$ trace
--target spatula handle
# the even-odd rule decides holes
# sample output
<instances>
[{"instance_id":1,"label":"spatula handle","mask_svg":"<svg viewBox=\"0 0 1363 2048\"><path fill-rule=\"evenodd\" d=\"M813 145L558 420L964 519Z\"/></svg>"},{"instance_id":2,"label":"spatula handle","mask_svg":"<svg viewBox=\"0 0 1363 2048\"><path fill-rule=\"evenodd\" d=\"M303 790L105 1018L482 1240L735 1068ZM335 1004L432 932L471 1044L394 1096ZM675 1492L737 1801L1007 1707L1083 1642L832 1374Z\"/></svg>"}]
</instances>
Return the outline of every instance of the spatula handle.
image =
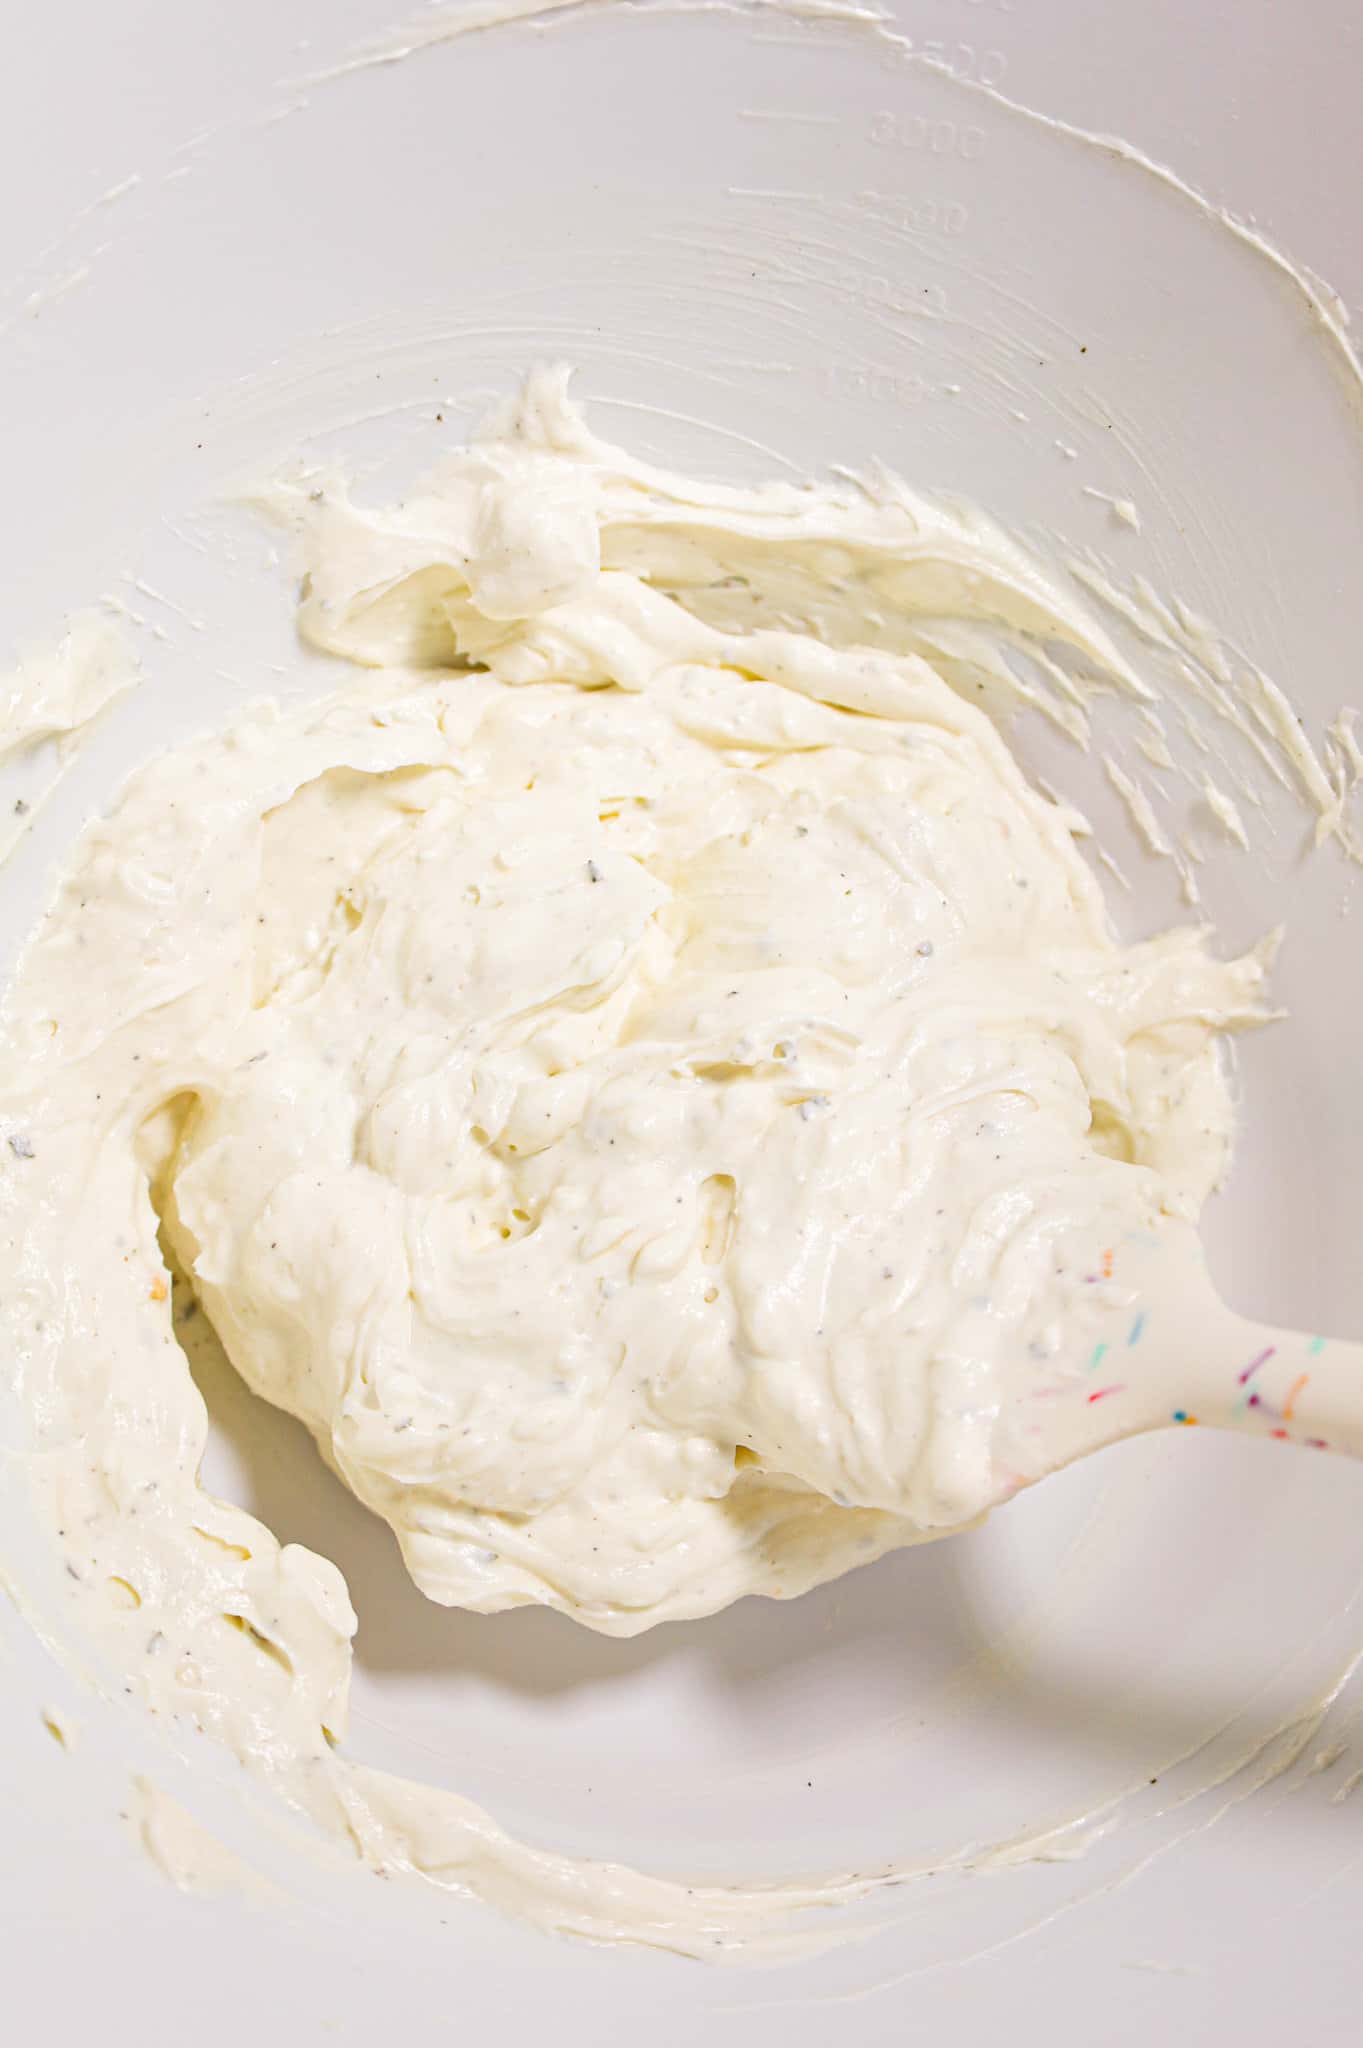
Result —
<instances>
[{"instance_id":1,"label":"spatula handle","mask_svg":"<svg viewBox=\"0 0 1363 2048\"><path fill-rule=\"evenodd\" d=\"M1258 1324L1230 1311L1215 1292L1199 1239L1191 1227L1167 1218L1157 1231L1134 1234L1099 1256L1080 1262L1094 1283L1071 1337L1063 1372L1039 1371L1014 1414L1000 1469L1006 1484L1024 1484L1123 1437L1165 1427L1214 1426L1363 1458L1363 1344Z\"/></svg>"},{"instance_id":2,"label":"spatula handle","mask_svg":"<svg viewBox=\"0 0 1363 2048\"><path fill-rule=\"evenodd\" d=\"M1205 1356L1190 1374L1187 1400L1171 1408L1170 1421L1188 1426L1201 1423L1242 1429L1254 1434L1363 1458L1363 1344L1284 1330L1228 1317L1225 1336L1237 1340L1218 1346L1215 1362Z\"/></svg>"},{"instance_id":3,"label":"spatula handle","mask_svg":"<svg viewBox=\"0 0 1363 2048\"><path fill-rule=\"evenodd\" d=\"M1126 1337L1115 1336L1103 1370L1112 1365L1111 1379L1130 1383L1133 1402L1145 1410L1145 1427L1207 1425L1240 1429L1260 1436L1363 1457L1363 1344L1265 1325L1236 1315L1220 1299L1208 1273L1201 1244L1192 1228L1169 1221L1157 1234L1129 1239L1114 1255L1114 1278L1129 1291L1129 1305L1118 1317ZM1122 1419L1112 1415L1114 1434Z\"/></svg>"}]
</instances>

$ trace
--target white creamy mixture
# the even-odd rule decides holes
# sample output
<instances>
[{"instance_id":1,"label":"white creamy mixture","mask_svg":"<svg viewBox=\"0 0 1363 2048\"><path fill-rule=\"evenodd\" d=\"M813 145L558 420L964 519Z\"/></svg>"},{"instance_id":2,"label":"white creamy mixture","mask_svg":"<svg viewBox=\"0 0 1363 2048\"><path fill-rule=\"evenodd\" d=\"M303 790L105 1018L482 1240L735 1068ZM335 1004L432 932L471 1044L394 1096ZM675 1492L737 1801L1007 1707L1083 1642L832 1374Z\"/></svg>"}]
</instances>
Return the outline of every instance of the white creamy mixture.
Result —
<instances>
[{"instance_id":1,"label":"white creamy mixture","mask_svg":"<svg viewBox=\"0 0 1363 2048\"><path fill-rule=\"evenodd\" d=\"M207 1420L174 1335L159 1224L243 1377L307 1423L346 1484L393 1525L414 1579L434 1599L489 1611L539 1601L618 1635L760 1592L787 1597L892 1547L965 1526L1032 1476L1012 1418L1028 1387L1078 1368L1067 1342L1099 1248L1170 1213L1193 1217L1223 1165L1232 1118L1214 1035L1256 1016L1262 962L1219 963L1194 929L1120 946L1067 812L1030 787L987 711L1034 695L1026 668L1127 677L1106 639L1002 535L881 479L836 490L699 486L651 470L591 437L556 376L539 376L491 431L396 509L361 512L340 488L286 490L309 552L303 633L365 671L302 712L258 715L151 763L85 839L10 994L0 1102L1 1326L31 1424L31 1471L80 1601L157 1706L215 1731L316 1817L345 1827L370 1857L526 1905L554 1925L703 1948L734 1902L614 1871L586 1898L573 1863L516 1847L463 1801L379 1778L340 1756L354 1618L338 1571L197 1486ZM753 1916L809 1900L766 1892Z\"/></svg>"},{"instance_id":2,"label":"white creamy mixture","mask_svg":"<svg viewBox=\"0 0 1363 2048\"><path fill-rule=\"evenodd\" d=\"M124 638L111 618L89 611L74 617L55 646L31 651L9 674L0 678L0 863L7 858L58 785L101 715L137 684L136 664Z\"/></svg>"}]
</instances>

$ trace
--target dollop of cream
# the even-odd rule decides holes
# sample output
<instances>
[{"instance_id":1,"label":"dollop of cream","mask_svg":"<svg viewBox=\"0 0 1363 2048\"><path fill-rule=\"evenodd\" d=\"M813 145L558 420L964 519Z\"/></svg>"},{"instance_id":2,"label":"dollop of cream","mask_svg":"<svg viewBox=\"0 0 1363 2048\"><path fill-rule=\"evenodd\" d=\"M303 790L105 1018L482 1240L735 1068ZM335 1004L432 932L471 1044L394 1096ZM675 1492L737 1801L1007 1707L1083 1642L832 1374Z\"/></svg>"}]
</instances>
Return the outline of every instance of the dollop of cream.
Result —
<instances>
[{"instance_id":1,"label":"dollop of cream","mask_svg":"<svg viewBox=\"0 0 1363 2048\"><path fill-rule=\"evenodd\" d=\"M139 671L133 653L115 621L103 612L85 611L72 618L60 638L51 646L31 648L12 671L0 677L0 863L7 859L64 776L102 715L136 686Z\"/></svg>"},{"instance_id":2,"label":"dollop of cream","mask_svg":"<svg viewBox=\"0 0 1363 2048\"><path fill-rule=\"evenodd\" d=\"M0 1217L11 1274L0 1308L41 1494L73 1582L159 1703L213 1730L377 1857L504 1897L520 1883L556 1925L710 1945L715 1900L617 1871L599 1908L582 1904L570 1861L519 1850L463 1802L386 1783L340 1757L354 1616L338 1571L197 1486L207 1420L173 1335L165 1250L173 1251L241 1375L307 1424L345 1483L394 1528L415 1581L435 1599L487 1611L538 1601L616 1635L759 1593L787 1597L892 1547L968 1525L1023 1483L1013 1419L1023 1394L1056 1364L1096 1244L1198 1208L1222 1168L1233 1117L1215 1035L1257 1016L1262 960L1218 961L1197 929L1122 945L1074 837L1082 821L1028 785L996 716L1074 665L1139 691L1100 631L1001 533L883 477L835 488L700 486L653 470L598 441L547 373L405 504L373 512L310 480L272 493L303 535L305 637L370 672L288 717L263 713L151 763L87 835L11 990L0 1103Z\"/></svg>"}]
</instances>

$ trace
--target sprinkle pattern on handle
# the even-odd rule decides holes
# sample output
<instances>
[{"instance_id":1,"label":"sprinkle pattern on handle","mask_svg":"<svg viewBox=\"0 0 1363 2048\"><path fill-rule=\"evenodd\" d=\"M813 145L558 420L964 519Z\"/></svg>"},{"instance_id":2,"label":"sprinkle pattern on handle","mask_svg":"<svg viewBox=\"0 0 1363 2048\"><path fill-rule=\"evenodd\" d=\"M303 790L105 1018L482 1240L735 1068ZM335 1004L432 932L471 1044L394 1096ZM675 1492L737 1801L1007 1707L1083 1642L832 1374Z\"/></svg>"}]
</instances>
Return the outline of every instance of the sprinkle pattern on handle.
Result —
<instances>
[{"instance_id":1,"label":"sprinkle pattern on handle","mask_svg":"<svg viewBox=\"0 0 1363 2048\"><path fill-rule=\"evenodd\" d=\"M1242 1430L1265 1439L1363 1457L1363 1344L1301 1332L1270 1328L1237 1316L1217 1296L1195 1231L1167 1218L1157 1231L1138 1232L1088 1256L1079 1270L1085 1283L1078 1305L1091 1304L1086 1333L1078 1337L1069 1376L1035 1384L1010 1447L1010 1463L1036 1478L1092 1450L1153 1428L1209 1426Z\"/></svg>"}]
</instances>

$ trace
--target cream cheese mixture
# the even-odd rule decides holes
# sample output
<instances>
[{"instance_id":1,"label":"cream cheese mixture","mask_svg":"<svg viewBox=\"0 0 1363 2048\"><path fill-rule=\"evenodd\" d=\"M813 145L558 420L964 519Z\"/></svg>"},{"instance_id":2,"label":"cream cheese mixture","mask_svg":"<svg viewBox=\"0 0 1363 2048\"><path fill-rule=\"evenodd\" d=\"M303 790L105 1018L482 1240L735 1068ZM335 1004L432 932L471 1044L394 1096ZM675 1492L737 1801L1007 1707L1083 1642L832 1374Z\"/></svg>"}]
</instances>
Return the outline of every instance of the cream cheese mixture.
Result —
<instances>
[{"instance_id":1,"label":"cream cheese mixture","mask_svg":"<svg viewBox=\"0 0 1363 2048\"><path fill-rule=\"evenodd\" d=\"M368 1855L503 1899L518 1888L552 1924L695 1947L717 1939L713 1897L618 1871L586 1901L570 1861L519 1849L465 1802L380 1778L341 1756L353 1615L339 1571L198 1487L207 1420L171 1325L169 1259L179 1263L243 1378L307 1424L345 1484L393 1527L415 1582L434 1599L488 1612L537 1601L616 1635L715 1610L749 1592L788 1597L895 1546L966 1527L1029 1477L1010 1420L1029 1384L1067 1369L1066 1336L1097 1245L1199 1207L1223 1167L1233 1116L1215 1035L1258 1016L1263 959L1217 960L1196 928L1122 945L1077 842L1083 821L1029 786L999 728L1017 704L1078 702L1082 676L1141 691L1103 635L1000 533L879 477L834 488L695 486L596 440L550 373L401 506L361 511L338 483L272 489L305 547L304 637L359 668L301 711L262 712L153 761L85 837L10 992L0 1092L4 1347L20 1368L35 1484L72 1583L155 1705L218 1733L312 1815L344 1827Z\"/></svg>"}]
</instances>

